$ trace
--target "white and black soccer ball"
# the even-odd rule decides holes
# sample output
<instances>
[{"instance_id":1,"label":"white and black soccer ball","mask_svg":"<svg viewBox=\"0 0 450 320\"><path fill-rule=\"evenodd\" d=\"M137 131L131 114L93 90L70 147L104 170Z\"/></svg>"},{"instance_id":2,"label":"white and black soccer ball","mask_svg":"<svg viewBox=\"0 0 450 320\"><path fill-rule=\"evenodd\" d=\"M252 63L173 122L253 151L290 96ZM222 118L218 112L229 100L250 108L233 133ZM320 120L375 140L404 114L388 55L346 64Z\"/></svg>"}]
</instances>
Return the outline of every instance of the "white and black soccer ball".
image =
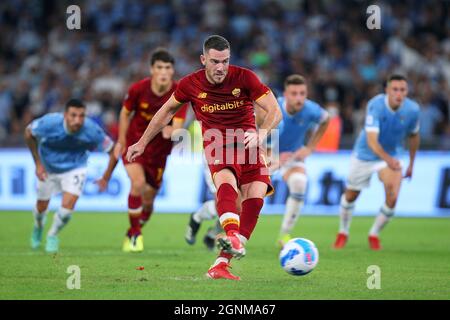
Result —
<instances>
[{"instance_id":1,"label":"white and black soccer ball","mask_svg":"<svg viewBox=\"0 0 450 320\"><path fill-rule=\"evenodd\" d=\"M279 260L282 267L286 272L292 275L300 276L305 275L311 272L316 266L319 260L319 253L317 248L313 242L307 239L303 238L293 238L285 244L279 255Z\"/></svg>"}]
</instances>

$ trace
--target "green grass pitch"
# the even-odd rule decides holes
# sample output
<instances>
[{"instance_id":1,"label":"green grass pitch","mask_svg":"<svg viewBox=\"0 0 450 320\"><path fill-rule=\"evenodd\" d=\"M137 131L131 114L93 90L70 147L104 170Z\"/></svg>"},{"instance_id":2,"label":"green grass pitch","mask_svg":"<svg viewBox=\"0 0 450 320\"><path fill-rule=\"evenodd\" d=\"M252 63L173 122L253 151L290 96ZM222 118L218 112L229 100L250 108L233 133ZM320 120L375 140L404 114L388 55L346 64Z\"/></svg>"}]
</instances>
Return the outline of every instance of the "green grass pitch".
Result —
<instances>
[{"instance_id":1,"label":"green grass pitch","mask_svg":"<svg viewBox=\"0 0 450 320\"><path fill-rule=\"evenodd\" d=\"M184 214L154 214L150 222L144 229L145 251L139 254L121 253L121 246L128 219L125 214L85 213L76 213L68 226L61 232L61 251L56 255L46 254L43 248L33 252L28 245L32 226L31 212L0 212L0 299L224 299L427 299L450 299L450 219L442 218L430 219L396 218L382 233L383 251L375 252L368 250L367 233L373 221L373 217L357 217L353 219L350 241L344 250L336 251L331 248L338 226L338 217L301 216L293 235L310 239L315 242L319 250L320 260L316 269L311 273L302 277L291 276L284 272L278 263L278 252L275 241L282 216L261 216L253 237L247 246L247 255L243 260L233 262L232 272L242 277L242 281L210 280L203 277L216 255L206 250L201 240L209 224L203 225L199 233L198 242L193 246L186 245L183 237L188 215ZM72 265L80 266L81 273L81 289L68 290L66 284L68 276L67 268ZM367 289L368 276L367 269L371 264L381 267L381 289ZM53 219L50 215L47 221L46 231ZM142 265L145 270L137 270Z\"/></svg>"}]
</instances>

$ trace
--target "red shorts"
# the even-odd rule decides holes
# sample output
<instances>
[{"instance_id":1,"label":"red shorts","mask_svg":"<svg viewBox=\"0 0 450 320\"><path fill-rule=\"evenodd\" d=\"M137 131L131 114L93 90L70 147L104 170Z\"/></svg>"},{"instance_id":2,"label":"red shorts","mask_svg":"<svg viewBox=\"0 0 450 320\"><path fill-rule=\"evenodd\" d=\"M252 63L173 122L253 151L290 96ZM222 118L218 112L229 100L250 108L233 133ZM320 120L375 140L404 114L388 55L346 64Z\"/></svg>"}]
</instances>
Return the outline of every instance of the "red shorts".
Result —
<instances>
[{"instance_id":1,"label":"red shorts","mask_svg":"<svg viewBox=\"0 0 450 320\"><path fill-rule=\"evenodd\" d=\"M156 159L155 158L154 154L148 154L151 153L146 151L151 149L146 149L143 154L135 159L132 163L137 163L141 165L144 169L146 182L154 188L159 189L161 185L167 157ZM122 157L123 164L126 166L131 163L126 160L125 153ZM153 159L150 163L149 159Z\"/></svg>"},{"instance_id":2,"label":"red shorts","mask_svg":"<svg viewBox=\"0 0 450 320\"><path fill-rule=\"evenodd\" d=\"M228 151L228 158L226 154L229 147L224 147L222 150L222 155L218 154L206 155L207 162L214 181L215 174L225 168L230 169L234 174L236 178L238 187L256 181L260 181L268 185L266 196L270 195L274 192L265 158L261 151L254 150L252 153L247 149L235 146L234 148Z\"/></svg>"}]
</instances>

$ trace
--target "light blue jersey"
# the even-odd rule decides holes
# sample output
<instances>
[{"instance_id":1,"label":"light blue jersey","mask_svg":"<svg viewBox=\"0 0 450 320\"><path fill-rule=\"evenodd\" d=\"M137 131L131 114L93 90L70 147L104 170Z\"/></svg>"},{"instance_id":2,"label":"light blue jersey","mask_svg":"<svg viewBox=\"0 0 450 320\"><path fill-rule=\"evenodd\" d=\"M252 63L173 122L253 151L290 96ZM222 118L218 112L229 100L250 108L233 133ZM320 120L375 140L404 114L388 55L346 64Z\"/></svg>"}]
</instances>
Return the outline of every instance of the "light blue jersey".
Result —
<instances>
[{"instance_id":1,"label":"light blue jersey","mask_svg":"<svg viewBox=\"0 0 450 320\"><path fill-rule=\"evenodd\" d=\"M405 138L409 135L418 133L419 129L419 105L413 100L406 98L403 103L397 111L393 111L388 104L388 99L386 94L379 94L373 98L368 102L366 119L364 128L359 135L355 143L354 152L359 160L372 161L381 159L370 149L367 140L367 132L373 131L379 133L378 137L378 141L385 151L392 156L396 156L402 149L402 144Z\"/></svg>"},{"instance_id":2,"label":"light blue jersey","mask_svg":"<svg viewBox=\"0 0 450 320\"><path fill-rule=\"evenodd\" d=\"M305 144L305 138L308 131L315 128L319 124L326 120L328 116L328 112L321 108L320 105L308 99L306 99L302 109L294 115L289 114L286 110L286 103L284 97L279 97L278 100L282 113L283 117L277 128L279 131L279 152L294 152L300 148Z\"/></svg>"},{"instance_id":3,"label":"light blue jersey","mask_svg":"<svg viewBox=\"0 0 450 320\"><path fill-rule=\"evenodd\" d=\"M77 132L72 134L67 131L64 124L64 118L62 113L51 113L33 121L30 125L32 135L37 139L40 158L46 170L50 173L61 173L87 166L87 161L90 151L103 151L107 152L113 147L113 142L97 124L93 120L86 118L83 127Z\"/></svg>"}]
</instances>

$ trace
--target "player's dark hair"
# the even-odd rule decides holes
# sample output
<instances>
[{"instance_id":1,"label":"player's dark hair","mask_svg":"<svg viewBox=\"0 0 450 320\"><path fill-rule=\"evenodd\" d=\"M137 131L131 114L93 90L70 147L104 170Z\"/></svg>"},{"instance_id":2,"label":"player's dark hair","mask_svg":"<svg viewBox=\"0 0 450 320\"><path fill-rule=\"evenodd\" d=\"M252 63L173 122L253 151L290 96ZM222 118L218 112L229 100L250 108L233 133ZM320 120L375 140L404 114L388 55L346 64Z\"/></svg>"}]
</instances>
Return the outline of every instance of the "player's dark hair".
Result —
<instances>
[{"instance_id":1,"label":"player's dark hair","mask_svg":"<svg viewBox=\"0 0 450 320\"><path fill-rule=\"evenodd\" d=\"M401 81L407 81L406 77L400 74L393 74L389 76L386 83L387 84L392 81L396 81L394 80Z\"/></svg>"},{"instance_id":2,"label":"player's dark hair","mask_svg":"<svg viewBox=\"0 0 450 320\"><path fill-rule=\"evenodd\" d=\"M231 48L230 44L227 39L219 35L211 35L204 41L203 46L203 52L206 53L211 49L216 49L214 50L222 51Z\"/></svg>"},{"instance_id":3,"label":"player's dark hair","mask_svg":"<svg viewBox=\"0 0 450 320\"><path fill-rule=\"evenodd\" d=\"M71 107L80 108L86 108L86 107L80 99L73 98L68 101L67 102L65 106L65 111L69 111L67 110Z\"/></svg>"},{"instance_id":4,"label":"player's dark hair","mask_svg":"<svg viewBox=\"0 0 450 320\"><path fill-rule=\"evenodd\" d=\"M173 65L175 64L175 60L173 56L171 55L167 49L163 48L157 48L151 53L150 63L152 66L157 62L155 61L160 61L168 63L170 63Z\"/></svg>"},{"instance_id":5,"label":"player's dark hair","mask_svg":"<svg viewBox=\"0 0 450 320\"><path fill-rule=\"evenodd\" d=\"M296 74L292 74L285 79L284 84L284 86L285 90L287 86L290 85L306 85L306 81L304 77L300 75Z\"/></svg>"}]
</instances>

